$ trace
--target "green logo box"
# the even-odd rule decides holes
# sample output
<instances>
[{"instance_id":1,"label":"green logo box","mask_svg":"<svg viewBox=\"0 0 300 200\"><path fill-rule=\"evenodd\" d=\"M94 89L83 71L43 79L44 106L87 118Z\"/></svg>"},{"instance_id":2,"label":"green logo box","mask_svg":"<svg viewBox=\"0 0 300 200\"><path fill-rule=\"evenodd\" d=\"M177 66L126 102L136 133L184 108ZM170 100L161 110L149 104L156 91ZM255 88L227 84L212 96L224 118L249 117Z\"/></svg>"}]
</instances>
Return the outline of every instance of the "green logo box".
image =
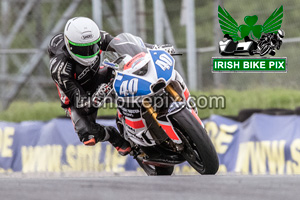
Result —
<instances>
[{"instance_id":1,"label":"green logo box","mask_svg":"<svg viewBox=\"0 0 300 200\"><path fill-rule=\"evenodd\" d=\"M267 58L256 58L234 57L212 57L211 63L211 67L212 73L287 73L287 58L285 57Z\"/></svg>"}]
</instances>

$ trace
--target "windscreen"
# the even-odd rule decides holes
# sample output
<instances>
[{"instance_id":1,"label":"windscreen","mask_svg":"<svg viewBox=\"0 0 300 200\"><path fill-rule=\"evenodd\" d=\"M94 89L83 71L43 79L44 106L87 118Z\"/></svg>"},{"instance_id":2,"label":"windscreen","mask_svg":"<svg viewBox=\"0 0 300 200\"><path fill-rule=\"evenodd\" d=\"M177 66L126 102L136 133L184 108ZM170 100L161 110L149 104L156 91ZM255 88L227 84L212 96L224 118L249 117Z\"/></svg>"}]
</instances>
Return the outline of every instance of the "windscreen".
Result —
<instances>
[{"instance_id":1,"label":"windscreen","mask_svg":"<svg viewBox=\"0 0 300 200\"><path fill-rule=\"evenodd\" d=\"M104 55L104 59L108 59L111 63L112 62L119 64L119 71L123 71L124 69L124 65L133 58L138 56L142 54L146 54L147 50L142 39L138 37L128 33L122 33L115 37L109 44Z\"/></svg>"}]
</instances>

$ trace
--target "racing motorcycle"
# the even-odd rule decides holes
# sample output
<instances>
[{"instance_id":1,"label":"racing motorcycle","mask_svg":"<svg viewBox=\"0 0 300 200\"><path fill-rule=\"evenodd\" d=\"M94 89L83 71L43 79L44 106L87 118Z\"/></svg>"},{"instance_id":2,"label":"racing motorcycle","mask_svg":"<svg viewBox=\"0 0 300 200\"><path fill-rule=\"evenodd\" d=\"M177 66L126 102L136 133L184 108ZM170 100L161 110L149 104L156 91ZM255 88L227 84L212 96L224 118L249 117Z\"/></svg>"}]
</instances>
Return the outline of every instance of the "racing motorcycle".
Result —
<instances>
[{"instance_id":1,"label":"racing motorcycle","mask_svg":"<svg viewBox=\"0 0 300 200\"><path fill-rule=\"evenodd\" d=\"M148 49L141 38L132 35L127 33L122 33L114 38L109 44L103 58L102 65L113 69L114 76L113 80L110 84L112 89L109 93L115 97L118 111L117 116L117 125L121 134L131 145L133 150L131 154L148 175L171 175L174 169L174 165L187 161L195 170L201 174L215 174L219 166L218 156L201 120L197 114L197 109L190 96L188 89L179 73L174 69L175 65L175 61L172 55L161 49Z\"/></svg>"},{"instance_id":2,"label":"racing motorcycle","mask_svg":"<svg viewBox=\"0 0 300 200\"><path fill-rule=\"evenodd\" d=\"M273 57L276 53L276 49L279 50L283 42L282 41L285 35L285 32L281 29L280 29L276 32L278 33L268 33L264 35L262 35L260 39L257 43L258 43L258 47L257 52L258 54L259 52L260 56L265 56L263 55L269 54Z\"/></svg>"}]
</instances>

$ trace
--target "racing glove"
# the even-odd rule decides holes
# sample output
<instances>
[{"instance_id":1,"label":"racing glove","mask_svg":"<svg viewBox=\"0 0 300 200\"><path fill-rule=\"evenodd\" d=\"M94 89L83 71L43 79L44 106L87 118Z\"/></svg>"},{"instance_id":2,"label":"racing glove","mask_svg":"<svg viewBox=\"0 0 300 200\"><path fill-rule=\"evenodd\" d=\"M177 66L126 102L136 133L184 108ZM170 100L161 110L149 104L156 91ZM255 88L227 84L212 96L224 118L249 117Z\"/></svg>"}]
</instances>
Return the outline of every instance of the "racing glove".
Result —
<instances>
[{"instance_id":1,"label":"racing glove","mask_svg":"<svg viewBox=\"0 0 300 200\"><path fill-rule=\"evenodd\" d=\"M100 108L99 107L105 102L103 102L105 98L111 90L112 89L110 85L105 83L103 84L101 84L98 89L92 96L92 100L93 106Z\"/></svg>"}]
</instances>

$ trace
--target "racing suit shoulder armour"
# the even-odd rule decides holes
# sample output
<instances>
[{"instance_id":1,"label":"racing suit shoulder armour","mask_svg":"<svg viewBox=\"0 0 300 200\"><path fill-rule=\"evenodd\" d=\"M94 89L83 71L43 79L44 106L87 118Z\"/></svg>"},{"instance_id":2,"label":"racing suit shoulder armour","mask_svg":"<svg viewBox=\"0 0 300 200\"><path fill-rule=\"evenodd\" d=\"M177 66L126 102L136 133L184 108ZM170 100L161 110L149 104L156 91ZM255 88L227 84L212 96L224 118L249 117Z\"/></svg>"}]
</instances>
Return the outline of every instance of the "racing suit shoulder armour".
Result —
<instances>
[{"instance_id":1,"label":"racing suit shoulder armour","mask_svg":"<svg viewBox=\"0 0 300 200\"><path fill-rule=\"evenodd\" d=\"M71 72L71 63L69 63L69 58L65 48L64 37L62 33L59 33L52 38L49 44L48 51L50 58L50 71L53 78L57 81L58 78L61 83L60 76L62 75L69 76Z\"/></svg>"},{"instance_id":2,"label":"racing suit shoulder armour","mask_svg":"<svg viewBox=\"0 0 300 200\"><path fill-rule=\"evenodd\" d=\"M56 55L64 52L63 47L65 46L63 33L58 33L60 34L55 35L50 41L48 48L48 52L50 57L51 58Z\"/></svg>"}]
</instances>

